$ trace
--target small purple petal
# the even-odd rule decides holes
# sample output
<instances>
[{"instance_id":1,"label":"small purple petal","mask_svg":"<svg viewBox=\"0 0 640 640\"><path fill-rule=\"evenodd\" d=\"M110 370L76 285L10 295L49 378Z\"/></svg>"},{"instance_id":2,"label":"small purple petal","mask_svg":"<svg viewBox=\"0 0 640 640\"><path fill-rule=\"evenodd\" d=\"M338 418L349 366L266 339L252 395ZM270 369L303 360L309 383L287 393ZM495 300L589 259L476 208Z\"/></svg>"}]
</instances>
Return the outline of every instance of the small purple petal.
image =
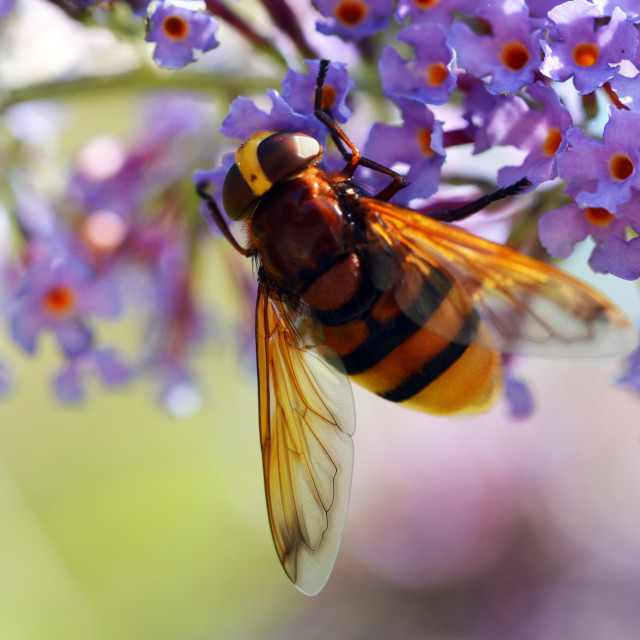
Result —
<instances>
[{"instance_id":1,"label":"small purple petal","mask_svg":"<svg viewBox=\"0 0 640 640\"><path fill-rule=\"evenodd\" d=\"M509 407L509 412L512 417L519 419L527 418L533 413L534 407L533 397L529 388L523 381L515 378L510 374L505 374L505 394Z\"/></svg>"},{"instance_id":2,"label":"small purple petal","mask_svg":"<svg viewBox=\"0 0 640 640\"><path fill-rule=\"evenodd\" d=\"M54 330L60 346L65 354L69 357L74 357L82 354L89 350L91 346L93 338L92 332L79 321L67 321L59 323Z\"/></svg>"},{"instance_id":3,"label":"small purple petal","mask_svg":"<svg viewBox=\"0 0 640 640\"><path fill-rule=\"evenodd\" d=\"M594 271L605 273L609 273L625 280L637 280L640 276L640 236L627 241L617 236L610 236L603 246L596 246L588 263Z\"/></svg>"},{"instance_id":4,"label":"small purple petal","mask_svg":"<svg viewBox=\"0 0 640 640\"><path fill-rule=\"evenodd\" d=\"M94 360L98 373L105 384L110 387L118 386L130 380L133 374L131 367L121 359L115 351L111 350L96 350L94 353Z\"/></svg>"},{"instance_id":5,"label":"small purple petal","mask_svg":"<svg viewBox=\"0 0 640 640\"><path fill-rule=\"evenodd\" d=\"M79 366L72 360L65 365L60 372L55 375L52 382L55 394L60 401L67 404L76 404L80 403L85 399L86 395L85 391L81 383Z\"/></svg>"}]
</instances>

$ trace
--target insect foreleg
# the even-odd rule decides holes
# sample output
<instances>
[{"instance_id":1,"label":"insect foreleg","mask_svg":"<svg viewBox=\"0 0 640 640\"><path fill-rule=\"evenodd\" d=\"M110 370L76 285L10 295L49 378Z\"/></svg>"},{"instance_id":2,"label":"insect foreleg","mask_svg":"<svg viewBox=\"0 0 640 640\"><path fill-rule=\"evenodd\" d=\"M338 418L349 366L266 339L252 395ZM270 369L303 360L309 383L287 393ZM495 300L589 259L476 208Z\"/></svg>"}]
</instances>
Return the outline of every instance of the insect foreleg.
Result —
<instances>
[{"instance_id":1,"label":"insect foreleg","mask_svg":"<svg viewBox=\"0 0 640 640\"><path fill-rule=\"evenodd\" d=\"M314 112L317 118L325 124L334 143L347 163L342 172L345 178L350 178L358 166L363 166L391 177L393 181L373 197L382 200L388 200L396 193L407 185L406 179L395 171L363 156L355 146L333 117L329 108L322 106L322 90L330 61L323 59L320 64L315 91Z\"/></svg>"},{"instance_id":2,"label":"insect foreleg","mask_svg":"<svg viewBox=\"0 0 640 640\"><path fill-rule=\"evenodd\" d=\"M212 197L206 190L207 182L202 182L196 185L196 192L206 204L213 220L227 239L236 250L244 256L248 257L252 256L254 252L241 246L232 234L226 222L223 217L217 204Z\"/></svg>"}]
</instances>

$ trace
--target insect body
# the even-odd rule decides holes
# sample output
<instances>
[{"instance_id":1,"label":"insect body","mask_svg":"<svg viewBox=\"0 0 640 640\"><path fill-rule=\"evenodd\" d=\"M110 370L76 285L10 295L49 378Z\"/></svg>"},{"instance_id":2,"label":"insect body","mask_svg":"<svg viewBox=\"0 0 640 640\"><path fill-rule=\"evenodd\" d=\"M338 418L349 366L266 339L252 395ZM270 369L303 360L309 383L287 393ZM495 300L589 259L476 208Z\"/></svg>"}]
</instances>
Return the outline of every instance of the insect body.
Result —
<instances>
[{"instance_id":1,"label":"insect body","mask_svg":"<svg viewBox=\"0 0 640 640\"><path fill-rule=\"evenodd\" d=\"M343 171L329 175L318 166L323 150L319 142L304 133L257 132L238 151L223 188L223 202L229 218L245 220L249 238L246 249L236 242L203 184L198 187L214 218L234 246L246 256L256 256L259 266L259 290L256 313L261 438L268 510L275 546L286 573L301 591L313 595L323 587L333 566L347 510L353 454L351 437L356 422L348 377L386 399L436 414L447 415L478 412L490 406L501 388L501 352L599 355L620 352L632 341L632 328L626 316L598 291L548 265L386 200L405 185L400 175L361 156L330 115L320 109L321 89L328 62L322 61L316 91L315 113L326 125L348 163ZM351 177L361 164L392 177L392 183L373 198L365 195ZM523 186L516 185L439 217L456 220Z\"/></svg>"}]
</instances>

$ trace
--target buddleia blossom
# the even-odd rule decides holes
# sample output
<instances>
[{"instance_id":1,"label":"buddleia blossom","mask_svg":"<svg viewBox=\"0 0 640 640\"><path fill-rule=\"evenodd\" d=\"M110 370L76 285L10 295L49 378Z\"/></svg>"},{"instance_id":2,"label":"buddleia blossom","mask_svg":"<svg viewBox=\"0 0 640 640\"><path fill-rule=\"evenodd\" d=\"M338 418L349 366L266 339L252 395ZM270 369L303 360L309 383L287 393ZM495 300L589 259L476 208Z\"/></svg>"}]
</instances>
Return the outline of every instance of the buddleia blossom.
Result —
<instances>
[{"instance_id":1,"label":"buddleia blossom","mask_svg":"<svg viewBox=\"0 0 640 640\"><path fill-rule=\"evenodd\" d=\"M553 24L551 29L549 42L541 41L545 57L540 69L542 73L557 81L565 81L572 77L575 88L582 94L592 92L617 75L620 67L617 63L624 59L629 59L636 51L638 40L636 29L627 19L626 14L619 8L615 8L606 24L598 26L595 19L604 17L601 9L587 0L571 0L550 10L548 15Z\"/></svg>"},{"instance_id":2,"label":"buddleia blossom","mask_svg":"<svg viewBox=\"0 0 640 640\"><path fill-rule=\"evenodd\" d=\"M10 13L13 8L15 4L15 0L0 0L0 20Z\"/></svg>"},{"instance_id":3,"label":"buddleia blossom","mask_svg":"<svg viewBox=\"0 0 640 640\"><path fill-rule=\"evenodd\" d=\"M512 93L534 80L534 73L539 65L539 48L538 39L540 32L530 20L527 6L523 0L506 0L500 3L486 2L479 2L474 15L484 20L491 26L491 34L477 34L465 23L457 22L452 25L448 41L456 52L459 66L477 77L489 77L488 90L493 93L507 92Z\"/></svg>"},{"instance_id":4,"label":"buddleia blossom","mask_svg":"<svg viewBox=\"0 0 640 640\"><path fill-rule=\"evenodd\" d=\"M376 123L372 128L364 148L364 154L374 160L382 158L392 167L397 163L402 163L411 167L406 177L410 184L394 196L394 202L408 204L413 198L427 198L436 192L440 179L441 168L445 160L445 151L442 145L443 134L442 123L436 120L434 115L426 106L405 98L398 98L397 103L401 110L403 119L403 125L397 126Z\"/></svg>"},{"instance_id":5,"label":"buddleia blossom","mask_svg":"<svg viewBox=\"0 0 640 640\"><path fill-rule=\"evenodd\" d=\"M573 195L580 206L602 207L614 213L619 205L629 200L636 192L640 191L640 149L636 143L640 132L640 114L611 108L609 112L609 119L604 128L602 142L584 135L581 129L574 127L567 132L566 138L569 146L558 159L558 169L560 177L566 181L566 190Z\"/></svg>"},{"instance_id":6,"label":"buddleia blossom","mask_svg":"<svg viewBox=\"0 0 640 640\"><path fill-rule=\"evenodd\" d=\"M453 21L453 12L463 12L472 13L478 4L476 0L451 0L446 2L415 0L398 0L395 12L396 21L401 25L407 19L415 23L424 23L439 24L447 28Z\"/></svg>"},{"instance_id":7,"label":"buddleia blossom","mask_svg":"<svg viewBox=\"0 0 640 640\"><path fill-rule=\"evenodd\" d=\"M357 40L389 28L393 5L392 0L325 0L313 0L313 5L325 17L317 22L318 31L328 35L335 34L350 40Z\"/></svg>"},{"instance_id":8,"label":"buddleia blossom","mask_svg":"<svg viewBox=\"0 0 640 640\"><path fill-rule=\"evenodd\" d=\"M266 112L257 107L253 101L243 96L238 97L232 102L227 115L224 119L219 131L226 137L245 139L258 130L280 130L301 131L322 139L327 137L326 127L318 120L313 111L315 83L319 61L308 61L308 74L302 74L290 71L283 82L283 91L279 92L274 89L267 90L267 94L272 104L270 112ZM339 63L332 63L327 73L326 86L323 91L323 105L331 108L338 120L348 118L350 113L345 103L346 94L353 86L353 81L347 76L346 65Z\"/></svg>"},{"instance_id":9,"label":"buddleia blossom","mask_svg":"<svg viewBox=\"0 0 640 640\"><path fill-rule=\"evenodd\" d=\"M179 69L195 60L195 50L206 52L219 45L215 35L218 25L215 19L207 13L175 5L169 0L165 0L151 10L148 16L146 41L156 44L153 55L154 59L160 66L172 69Z\"/></svg>"},{"instance_id":10,"label":"buddleia blossom","mask_svg":"<svg viewBox=\"0 0 640 640\"><path fill-rule=\"evenodd\" d=\"M412 46L415 52L415 58L406 60L392 47L385 47L380 57L379 68L383 88L388 94L409 97L428 104L438 105L446 103L449 99L456 80L453 70L453 51L446 43L446 32L441 25L430 23L418 23L408 27L397 34L397 39ZM425 41L431 42L430 46L427 50L422 46Z\"/></svg>"},{"instance_id":11,"label":"buddleia blossom","mask_svg":"<svg viewBox=\"0 0 640 640\"><path fill-rule=\"evenodd\" d=\"M214 0L126 0L132 10L118 22L118 37L131 43L128 72L112 80L140 94L150 87L189 86L215 108L220 137L199 103L189 99L153 101L127 139L103 132L79 149L71 166L56 179L61 187L57 197L47 197L31 183L31 167L5 174L17 240L3 263L4 320L16 345L31 353L43 339L54 339L62 357L52 382L60 398L70 403L84 397L85 379L95 377L105 385L142 376L152 378L159 401L176 415L198 405L202 387L194 357L214 341L251 334L251 321L245 318L236 331L220 328L202 302L197 269L205 242L223 242L206 204L196 197L189 179L206 184L219 205L221 188L239 141L264 130L302 131L318 138L326 148L322 164L328 171L341 170L348 150L338 150L313 111L319 58L331 58L321 101L367 157L404 175L409 184L394 195L394 201L427 212L457 207L486 192L526 179L531 185L518 203L505 202L475 222L488 236L526 250L537 242L536 229L549 257L564 259L587 237L593 244L588 263L593 270L628 280L640 277L638 150L640 101L639 9L636 2L600 0L507 0L500 2L461 0L318 0L295 4L282 0L263 0L254 14L242 5ZM123 354L101 338L100 325L128 319L134 310L145 330L139 348ZM505 364L505 399L513 415L527 415L533 402L514 360ZM55 2L62 14L80 28L93 13L101 25L114 5L102 2ZM390 178L361 167L355 177L366 193L383 190ZM4 122L21 146L33 144L36 128L32 123L17 134L10 112ZM255 291L241 284L243 308L254 305ZM159 75L148 72L154 65L181 71ZM239 282L246 282L235 262L229 270ZM0 2L0 16L9 15L12 1ZM139 43L145 23L148 49ZM237 344L238 354L244 354L248 345ZM23 147L15 157L30 158Z\"/></svg>"}]
</instances>

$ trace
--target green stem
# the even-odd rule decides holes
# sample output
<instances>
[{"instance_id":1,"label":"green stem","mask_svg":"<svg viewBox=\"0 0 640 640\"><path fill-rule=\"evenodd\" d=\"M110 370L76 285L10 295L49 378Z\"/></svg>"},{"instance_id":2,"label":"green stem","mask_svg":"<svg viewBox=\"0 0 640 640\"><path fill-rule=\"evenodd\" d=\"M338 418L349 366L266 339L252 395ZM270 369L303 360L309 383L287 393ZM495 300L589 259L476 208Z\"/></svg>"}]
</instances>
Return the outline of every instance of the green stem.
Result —
<instances>
[{"instance_id":1,"label":"green stem","mask_svg":"<svg viewBox=\"0 0 640 640\"><path fill-rule=\"evenodd\" d=\"M146 69L139 69L134 71L108 76L95 76L30 85L0 93L0 113L11 105L31 100L46 99L66 99L90 94L136 91L194 91L219 98L231 99L242 93L262 92L275 83L263 77L230 75L210 73L159 72Z\"/></svg>"}]
</instances>

